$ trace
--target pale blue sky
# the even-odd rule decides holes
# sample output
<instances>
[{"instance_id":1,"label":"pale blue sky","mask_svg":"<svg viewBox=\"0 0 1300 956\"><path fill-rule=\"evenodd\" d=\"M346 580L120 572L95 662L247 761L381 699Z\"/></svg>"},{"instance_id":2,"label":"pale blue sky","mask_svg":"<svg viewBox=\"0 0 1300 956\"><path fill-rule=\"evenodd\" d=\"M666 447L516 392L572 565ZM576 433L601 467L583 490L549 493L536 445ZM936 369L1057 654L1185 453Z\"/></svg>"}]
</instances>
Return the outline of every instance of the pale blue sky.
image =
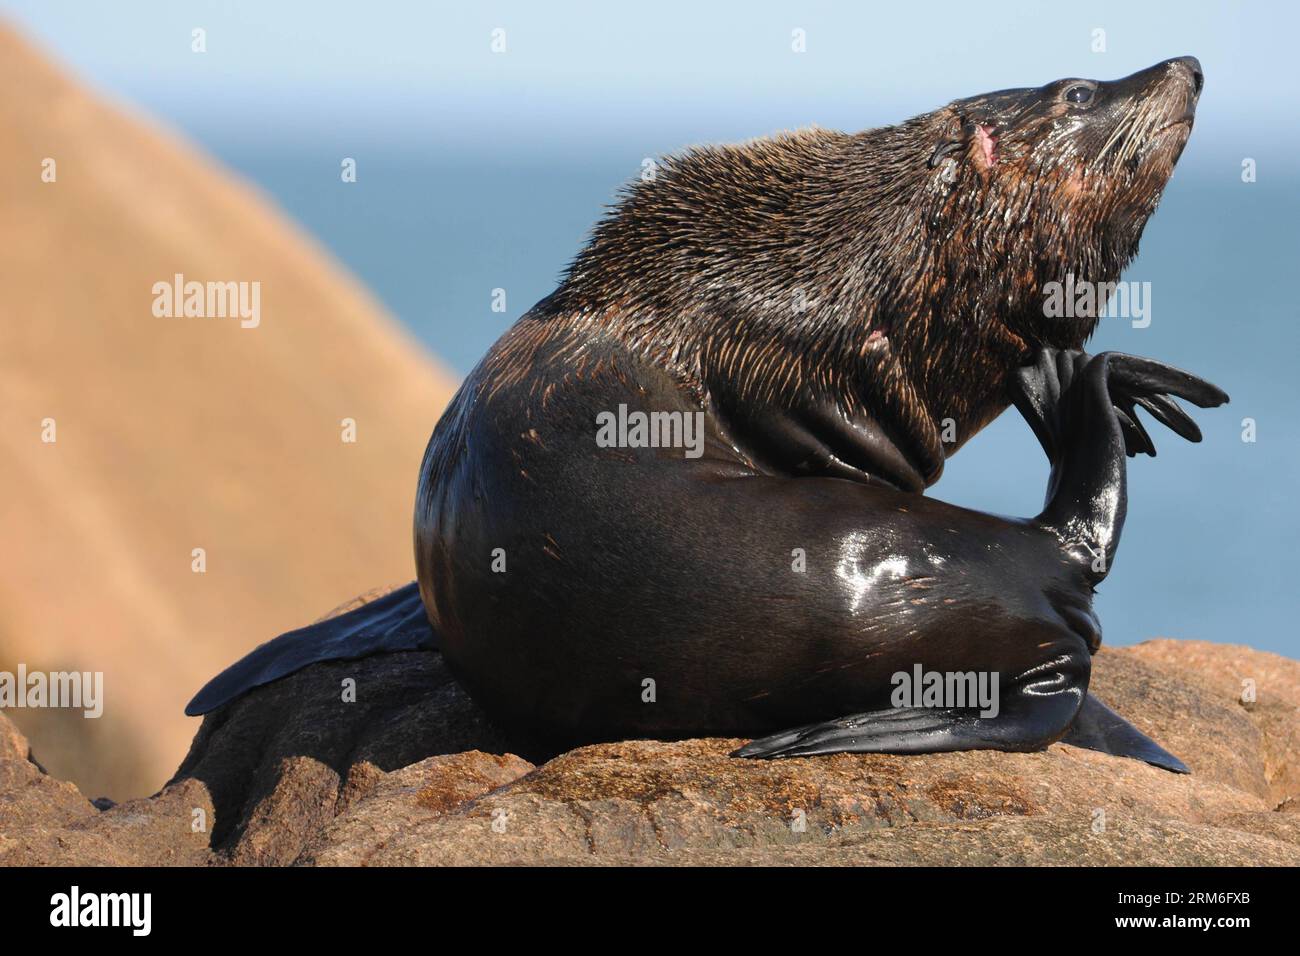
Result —
<instances>
[{"instance_id":1,"label":"pale blue sky","mask_svg":"<svg viewBox=\"0 0 1300 956\"><path fill-rule=\"evenodd\" d=\"M613 131L663 128L707 138L754 134L811 123L855 129L898 120L964 95L1011 86L1036 85L1068 74L1112 79L1173 55L1194 54L1204 63L1208 82L1200 121L1212 134L1232 130L1234 139L1254 137L1285 118L1287 137L1295 137L1300 101L1293 47L1300 20L1294 3L1132 2L714 3L682 2L608 3L285 2L0 0L3 10L96 84L163 116L184 114L187 125L228 125L228 135L277 136L314 124L476 148L503 126L539 150L566 148L575 136L607 138ZM205 27L209 51L200 57L190 51L190 30ZM490 32L504 27L509 52L495 56L489 49ZM791 52L791 30L807 32L807 53ZM1106 30L1107 52L1091 52L1093 29Z\"/></svg>"}]
</instances>

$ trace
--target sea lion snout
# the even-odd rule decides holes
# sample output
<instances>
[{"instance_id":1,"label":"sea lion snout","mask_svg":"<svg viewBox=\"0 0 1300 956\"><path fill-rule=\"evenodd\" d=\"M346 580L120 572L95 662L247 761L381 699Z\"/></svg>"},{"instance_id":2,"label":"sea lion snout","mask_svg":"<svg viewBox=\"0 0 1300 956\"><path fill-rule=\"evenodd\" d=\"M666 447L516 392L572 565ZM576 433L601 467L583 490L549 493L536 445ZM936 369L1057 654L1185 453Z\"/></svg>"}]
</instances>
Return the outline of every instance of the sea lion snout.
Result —
<instances>
[{"instance_id":1,"label":"sea lion snout","mask_svg":"<svg viewBox=\"0 0 1300 956\"><path fill-rule=\"evenodd\" d=\"M1193 56L1184 56L1163 61L1151 67L1106 85L1114 97L1134 103L1145 101L1154 101L1162 106L1168 118L1166 126L1192 122L1204 83L1204 73L1199 60Z\"/></svg>"},{"instance_id":2,"label":"sea lion snout","mask_svg":"<svg viewBox=\"0 0 1300 956\"><path fill-rule=\"evenodd\" d=\"M1204 75L1199 60L1192 56L1186 56L1168 62L1175 65L1174 70L1185 73L1190 84L1190 91L1186 97L1184 113L1181 118L1190 123L1194 119L1195 112L1204 83Z\"/></svg>"},{"instance_id":3,"label":"sea lion snout","mask_svg":"<svg viewBox=\"0 0 1300 956\"><path fill-rule=\"evenodd\" d=\"M1193 85L1193 93L1194 97L1199 98L1200 93L1203 88L1204 82L1204 78L1202 68L1199 60L1193 56L1184 56L1174 61L1182 64L1186 69L1190 71Z\"/></svg>"},{"instance_id":4,"label":"sea lion snout","mask_svg":"<svg viewBox=\"0 0 1300 956\"><path fill-rule=\"evenodd\" d=\"M1191 86L1191 98L1193 108L1204 86L1204 77L1202 67L1198 58L1189 55L1168 60L1159 65L1166 67L1168 71L1182 74Z\"/></svg>"},{"instance_id":5,"label":"sea lion snout","mask_svg":"<svg viewBox=\"0 0 1300 956\"><path fill-rule=\"evenodd\" d=\"M1204 86L1204 73L1200 62L1195 56L1183 56L1166 60L1107 84L1119 92L1136 93L1153 92L1168 84L1185 87L1193 107Z\"/></svg>"}]
</instances>

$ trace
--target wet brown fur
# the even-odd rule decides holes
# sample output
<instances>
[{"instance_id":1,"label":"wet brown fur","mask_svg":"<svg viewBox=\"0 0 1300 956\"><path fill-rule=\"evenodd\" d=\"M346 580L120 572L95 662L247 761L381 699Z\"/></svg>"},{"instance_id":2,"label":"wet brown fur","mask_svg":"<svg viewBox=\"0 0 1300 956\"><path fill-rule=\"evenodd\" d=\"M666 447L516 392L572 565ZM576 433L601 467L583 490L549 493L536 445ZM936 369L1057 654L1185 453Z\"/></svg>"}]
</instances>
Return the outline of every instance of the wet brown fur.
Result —
<instances>
[{"instance_id":1,"label":"wet brown fur","mask_svg":"<svg viewBox=\"0 0 1300 956\"><path fill-rule=\"evenodd\" d=\"M1078 110L1060 96L1075 80L961 100L897 125L854 134L812 129L738 145L701 147L661 161L653 177L630 187L570 267L559 289L521 318L474 371L446 420L454 424L473 401L524 382L546 402L575 379L633 374L619 367L621 355L667 370L694 401L717 410L822 403L881 422L929 485L939 477L945 457L1006 408L1005 377L1040 347L1079 348L1096 322L1043 318L1043 287L1072 273L1080 281L1113 282L1137 252L1138 240L1184 145L1191 123L1171 125L1187 98L1186 79L1171 72L1097 111ZM987 162L976 131L982 127L996 137L995 163ZM957 441L944 445L939 432L946 419L955 422Z\"/></svg>"}]
</instances>

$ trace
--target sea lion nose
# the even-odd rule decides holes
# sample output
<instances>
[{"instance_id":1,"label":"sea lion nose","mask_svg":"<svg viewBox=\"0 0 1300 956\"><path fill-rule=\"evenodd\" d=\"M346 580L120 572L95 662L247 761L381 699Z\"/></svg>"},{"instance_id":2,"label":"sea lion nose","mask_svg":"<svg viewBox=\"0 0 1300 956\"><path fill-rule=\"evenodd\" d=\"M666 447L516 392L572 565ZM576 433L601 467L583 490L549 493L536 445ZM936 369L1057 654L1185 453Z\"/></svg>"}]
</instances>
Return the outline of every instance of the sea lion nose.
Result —
<instances>
[{"instance_id":1,"label":"sea lion nose","mask_svg":"<svg viewBox=\"0 0 1300 956\"><path fill-rule=\"evenodd\" d=\"M1187 108L1189 112L1194 110L1204 83L1203 71L1199 60L1193 56L1183 56L1162 61L1150 67L1104 85L1115 92L1129 96L1146 97L1161 89L1169 91L1171 83L1185 84L1187 91Z\"/></svg>"},{"instance_id":2,"label":"sea lion nose","mask_svg":"<svg viewBox=\"0 0 1300 956\"><path fill-rule=\"evenodd\" d=\"M1193 56L1186 56L1166 61L1168 65L1176 65L1188 73L1192 84L1192 97L1194 102L1198 97L1203 87L1204 80L1202 68L1198 59Z\"/></svg>"}]
</instances>

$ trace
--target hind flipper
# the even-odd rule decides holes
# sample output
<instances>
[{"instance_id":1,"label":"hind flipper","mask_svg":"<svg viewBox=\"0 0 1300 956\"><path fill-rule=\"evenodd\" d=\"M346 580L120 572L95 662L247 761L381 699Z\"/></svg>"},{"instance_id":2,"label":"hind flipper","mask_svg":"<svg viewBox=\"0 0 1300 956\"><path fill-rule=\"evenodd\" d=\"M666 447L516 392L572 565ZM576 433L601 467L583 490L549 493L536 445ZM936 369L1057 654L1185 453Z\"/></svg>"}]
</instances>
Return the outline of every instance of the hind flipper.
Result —
<instances>
[{"instance_id":1,"label":"hind flipper","mask_svg":"<svg viewBox=\"0 0 1300 956\"><path fill-rule=\"evenodd\" d=\"M732 753L733 757L767 759L840 753L920 753L959 749L949 746L955 729L965 716L954 709L927 709L906 707L867 712L822 723L808 725L755 740Z\"/></svg>"},{"instance_id":2,"label":"hind flipper","mask_svg":"<svg viewBox=\"0 0 1300 956\"><path fill-rule=\"evenodd\" d=\"M437 640L425 613L417 585L413 582L355 610L281 635L257 648L208 682L184 708L187 716L199 716L213 710L254 688L289 675L313 663L331 660L351 660L386 652L438 649Z\"/></svg>"},{"instance_id":3,"label":"hind flipper","mask_svg":"<svg viewBox=\"0 0 1300 956\"><path fill-rule=\"evenodd\" d=\"M1002 698L997 710L986 715L975 707L899 707L870 711L761 738L734 752L731 756L767 759L837 753L876 753L919 754L984 749L1011 751L1038 750L1059 738L1075 717L1086 694L1089 666L1088 653L1076 637L1073 652L1061 654L1021 675Z\"/></svg>"},{"instance_id":4,"label":"hind flipper","mask_svg":"<svg viewBox=\"0 0 1300 956\"><path fill-rule=\"evenodd\" d=\"M1090 693L1070 728L1060 742L1112 755L1133 758L1176 773L1191 773L1185 764L1100 701Z\"/></svg>"},{"instance_id":5,"label":"hind flipper","mask_svg":"<svg viewBox=\"0 0 1300 956\"><path fill-rule=\"evenodd\" d=\"M924 708L902 707L864 713L804 727L756 740L734 752L731 756L769 759L843 753L919 754L981 749L1024 751L1039 749L1047 744L1053 732L1048 721L1026 720L1008 715L994 718L979 717L978 711L964 708Z\"/></svg>"}]
</instances>

